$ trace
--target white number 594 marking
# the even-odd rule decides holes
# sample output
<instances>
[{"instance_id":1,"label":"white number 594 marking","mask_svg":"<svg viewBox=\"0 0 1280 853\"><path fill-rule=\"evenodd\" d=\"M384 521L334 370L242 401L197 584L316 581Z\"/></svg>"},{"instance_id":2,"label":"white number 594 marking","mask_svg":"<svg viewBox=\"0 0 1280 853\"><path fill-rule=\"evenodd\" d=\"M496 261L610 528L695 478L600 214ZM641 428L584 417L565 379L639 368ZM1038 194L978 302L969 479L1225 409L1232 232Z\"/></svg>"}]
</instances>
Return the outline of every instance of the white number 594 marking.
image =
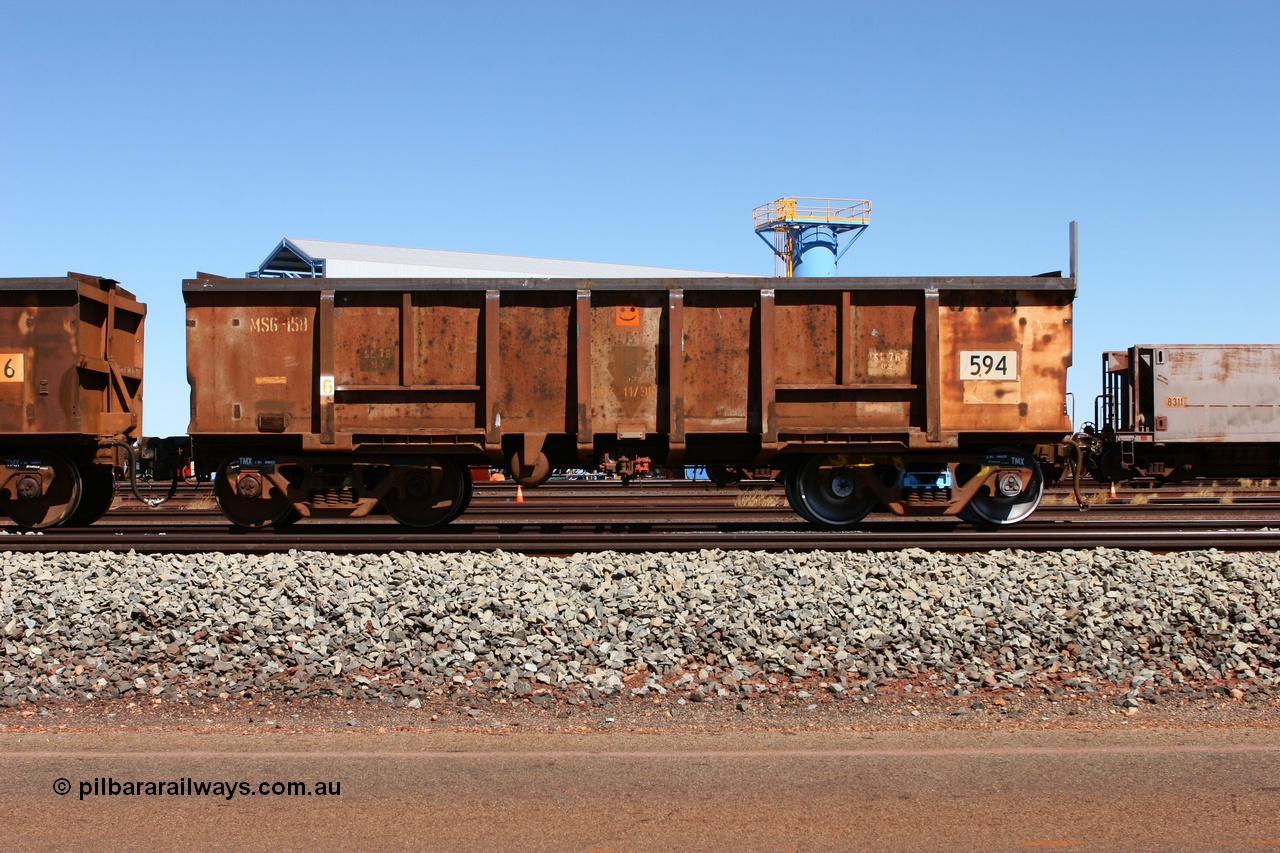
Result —
<instances>
[{"instance_id":1,"label":"white number 594 marking","mask_svg":"<svg viewBox=\"0 0 1280 853\"><path fill-rule=\"evenodd\" d=\"M960 376L962 380L1016 380L1018 376L1016 351L961 351L960 356Z\"/></svg>"}]
</instances>

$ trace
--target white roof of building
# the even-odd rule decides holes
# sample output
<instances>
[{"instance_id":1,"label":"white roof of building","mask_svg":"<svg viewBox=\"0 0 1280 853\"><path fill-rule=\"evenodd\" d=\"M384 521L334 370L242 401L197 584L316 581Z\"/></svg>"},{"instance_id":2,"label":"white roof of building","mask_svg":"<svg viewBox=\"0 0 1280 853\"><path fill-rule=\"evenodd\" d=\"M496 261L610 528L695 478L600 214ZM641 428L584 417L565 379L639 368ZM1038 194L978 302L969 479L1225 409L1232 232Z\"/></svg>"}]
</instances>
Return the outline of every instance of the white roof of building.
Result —
<instances>
[{"instance_id":1,"label":"white roof of building","mask_svg":"<svg viewBox=\"0 0 1280 853\"><path fill-rule=\"evenodd\" d=\"M310 269L308 264L323 260L323 275L332 278L654 278L729 277L743 274L600 262L567 260L522 256L401 247L296 238L285 238L260 267L264 271L284 270L305 273Z\"/></svg>"}]
</instances>

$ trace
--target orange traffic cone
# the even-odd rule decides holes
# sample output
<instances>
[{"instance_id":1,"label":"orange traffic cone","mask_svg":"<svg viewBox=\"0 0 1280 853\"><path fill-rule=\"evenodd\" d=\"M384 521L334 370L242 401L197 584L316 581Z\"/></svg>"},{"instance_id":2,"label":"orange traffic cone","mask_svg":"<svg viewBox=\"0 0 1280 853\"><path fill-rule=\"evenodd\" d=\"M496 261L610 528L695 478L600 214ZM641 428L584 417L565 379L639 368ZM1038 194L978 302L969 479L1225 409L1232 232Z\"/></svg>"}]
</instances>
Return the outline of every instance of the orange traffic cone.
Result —
<instances>
[{"instance_id":1,"label":"orange traffic cone","mask_svg":"<svg viewBox=\"0 0 1280 853\"><path fill-rule=\"evenodd\" d=\"M1117 499L1117 492L1116 487L1113 481L1110 488L1110 499Z\"/></svg>"},{"instance_id":2,"label":"orange traffic cone","mask_svg":"<svg viewBox=\"0 0 1280 853\"><path fill-rule=\"evenodd\" d=\"M524 499L521 485L517 483L516 503L523 503ZM1114 493L1114 486L1113 491Z\"/></svg>"}]
</instances>

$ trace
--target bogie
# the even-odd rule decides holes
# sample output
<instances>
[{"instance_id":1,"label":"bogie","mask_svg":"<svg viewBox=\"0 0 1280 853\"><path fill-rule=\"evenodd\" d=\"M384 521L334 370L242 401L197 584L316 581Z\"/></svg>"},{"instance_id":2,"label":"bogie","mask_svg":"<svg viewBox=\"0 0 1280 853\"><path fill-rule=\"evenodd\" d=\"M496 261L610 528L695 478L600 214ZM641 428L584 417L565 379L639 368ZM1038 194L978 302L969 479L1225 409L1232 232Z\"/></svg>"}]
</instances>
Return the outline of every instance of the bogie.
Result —
<instances>
[{"instance_id":1,"label":"bogie","mask_svg":"<svg viewBox=\"0 0 1280 853\"><path fill-rule=\"evenodd\" d=\"M215 470L215 496L224 515L235 525L252 528L288 525L305 518L360 518L382 509L398 522L413 527L432 527L446 524L465 510L472 496L472 483L468 467L450 458L406 457L363 461L355 464L328 458L318 461L309 457L258 451L227 458Z\"/></svg>"}]
</instances>

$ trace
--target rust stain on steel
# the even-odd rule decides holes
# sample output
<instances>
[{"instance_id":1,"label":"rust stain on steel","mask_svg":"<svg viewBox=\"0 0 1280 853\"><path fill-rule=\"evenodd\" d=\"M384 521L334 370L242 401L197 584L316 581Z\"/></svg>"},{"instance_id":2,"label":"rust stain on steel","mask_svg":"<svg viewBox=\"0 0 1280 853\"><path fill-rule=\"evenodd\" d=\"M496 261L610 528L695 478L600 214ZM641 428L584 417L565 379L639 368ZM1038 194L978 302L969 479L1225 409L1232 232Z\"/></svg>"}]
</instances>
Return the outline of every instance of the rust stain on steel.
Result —
<instances>
[{"instance_id":1,"label":"rust stain on steel","mask_svg":"<svg viewBox=\"0 0 1280 853\"><path fill-rule=\"evenodd\" d=\"M602 292L593 295L591 327L591 419L593 432L607 434L622 431L652 433L659 432L659 409L665 410L666 387L663 355L661 349L666 292L654 290L621 294Z\"/></svg>"},{"instance_id":2,"label":"rust stain on steel","mask_svg":"<svg viewBox=\"0 0 1280 853\"><path fill-rule=\"evenodd\" d=\"M854 293L853 298L853 333L851 361L854 384L901 383L910 381L916 353L918 307L915 293Z\"/></svg>"},{"instance_id":3,"label":"rust stain on steel","mask_svg":"<svg viewBox=\"0 0 1280 853\"><path fill-rule=\"evenodd\" d=\"M15 374L0 383L0 431L11 434L80 431L70 429L69 400L49 396L50 381L55 389L61 388L64 376L74 369L73 357L77 343L63 326L63 322L74 315L66 293L11 290L0 291L0 328L5 329L4 346L5 366ZM46 389L43 398L37 396L39 387Z\"/></svg>"},{"instance_id":4,"label":"rust stain on steel","mask_svg":"<svg viewBox=\"0 0 1280 853\"><path fill-rule=\"evenodd\" d=\"M418 358L410 367L411 386L480 386L483 377L482 316L484 297L480 292L432 292L416 294L410 322Z\"/></svg>"},{"instance_id":5,"label":"rust stain on steel","mask_svg":"<svg viewBox=\"0 0 1280 853\"><path fill-rule=\"evenodd\" d=\"M777 291L777 341L775 345L779 427L790 430L809 428L832 432L908 431L917 415L923 428L924 399L920 391L923 367L922 333L916 328L920 323L919 291L825 291L790 288Z\"/></svg>"},{"instance_id":6,"label":"rust stain on steel","mask_svg":"<svg viewBox=\"0 0 1280 853\"><path fill-rule=\"evenodd\" d=\"M780 345L775 346L775 370L777 385L835 384L840 380L837 373L842 339L838 323L840 293L782 290L775 295L775 335Z\"/></svg>"},{"instance_id":7,"label":"rust stain on steel","mask_svg":"<svg viewBox=\"0 0 1280 853\"><path fill-rule=\"evenodd\" d=\"M401 301L398 293L376 292L365 294L343 293L335 296L334 341L335 366L334 375L338 387L374 387L391 388L400 384L401 365L400 320Z\"/></svg>"},{"instance_id":8,"label":"rust stain on steel","mask_svg":"<svg viewBox=\"0 0 1280 853\"><path fill-rule=\"evenodd\" d=\"M481 428L483 419L480 389L483 293L403 292L390 290L366 292L352 291L338 292L335 323L336 422L338 431L372 433L382 430L408 434L436 429Z\"/></svg>"},{"instance_id":9,"label":"rust stain on steel","mask_svg":"<svg viewBox=\"0 0 1280 853\"><path fill-rule=\"evenodd\" d=\"M284 420L292 433L319 431L319 423L313 424L313 398L317 389L316 360L318 291L272 291L265 288L260 291L209 292L187 300L187 353L218 353L218 358L188 358L188 375L193 389L190 433L257 434L261 423L271 427ZM258 377L271 377L270 383L258 384Z\"/></svg>"},{"instance_id":10,"label":"rust stain on steel","mask_svg":"<svg viewBox=\"0 0 1280 853\"><path fill-rule=\"evenodd\" d=\"M950 432L1024 432L1063 433L1070 429L1064 409L1067 365L1071 358L1071 305L1058 295L1019 291L999 291L980 294L944 292L940 318L942 430ZM989 356L998 364L1008 359L1007 379L1000 373L985 372L983 364L972 361Z\"/></svg>"},{"instance_id":11,"label":"rust stain on steel","mask_svg":"<svg viewBox=\"0 0 1280 853\"><path fill-rule=\"evenodd\" d=\"M686 288L684 300L684 407L685 429L689 432L747 432L750 389L759 383L754 371L756 360L752 356L754 320L758 291L693 290Z\"/></svg>"},{"instance_id":12,"label":"rust stain on steel","mask_svg":"<svg viewBox=\"0 0 1280 853\"><path fill-rule=\"evenodd\" d=\"M1171 372L1175 373L1188 380L1198 381L1204 379L1203 364L1203 353L1197 350L1179 347L1163 347L1163 352ZM1230 370L1220 370L1213 381L1222 382L1228 380L1230 376Z\"/></svg>"},{"instance_id":13,"label":"rust stain on steel","mask_svg":"<svg viewBox=\"0 0 1280 853\"><path fill-rule=\"evenodd\" d=\"M541 432L546 433L563 433L571 430L572 417L569 403L574 371L569 358L569 346L573 317L574 292L560 290L537 292L502 291L499 327L501 360L504 370L498 397L503 433Z\"/></svg>"},{"instance_id":14,"label":"rust stain on steel","mask_svg":"<svg viewBox=\"0 0 1280 853\"><path fill-rule=\"evenodd\" d=\"M385 417L388 429L404 432L466 428L481 429L485 427L485 410L482 390L485 380L484 352L484 294L480 292L455 292L432 291L413 294L408 317L401 322L410 329L412 346L405 349L416 354L412 361L403 366L408 400L396 400L387 396L371 396L364 417L368 419Z\"/></svg>"},{"instance_id":15,"label":"rust stain on steel","mask_svg":"<svg viewBox=\"0 0 1280 853\"><path fill-rule=\"evenodd\" d=\"M428 433L439 446L475 444L482 429L486 453L519 435L546 435L545 448L570 447L586 454L597 436L666 434L676 454L686 447L686 433L721 434L768 444L776 426L781 442L803 435L814 445L894 442L912 447L955 444L962 433L1022 435L1064 433L1069 429L1063 409L1066 366L1071 363L1071 289L1057 282L1012 277L995 279L847 279L822 282L743 280L644 280L621 285L578 280L533 285L525 281L467 283L439 280L384 282L325 280L322 286L205 280L186 283L191 352L220 352L225 358L192 360L193 433L241 436L271 428L313 439L320 431L317 308L321 286L335 290L332 336L333 409L337 433L403 442ZM1009 356L1017 370L976 383L961 376L961 353Z\"/></svg>"},{"instance_id":16,"label":"rust stain on steel","mask_svg":"<svg viewBox=\"0 0 1280 853\"><path fill-rule=\"evenodd\" d=\"M1140 367L1137 380L1139 386L1131 397L1148 429L1163 420L1160 440L1172 442L1280 442L1280 362L1280 345L1172 345L1135 346Z\"/></svg>"}]
</instances>

